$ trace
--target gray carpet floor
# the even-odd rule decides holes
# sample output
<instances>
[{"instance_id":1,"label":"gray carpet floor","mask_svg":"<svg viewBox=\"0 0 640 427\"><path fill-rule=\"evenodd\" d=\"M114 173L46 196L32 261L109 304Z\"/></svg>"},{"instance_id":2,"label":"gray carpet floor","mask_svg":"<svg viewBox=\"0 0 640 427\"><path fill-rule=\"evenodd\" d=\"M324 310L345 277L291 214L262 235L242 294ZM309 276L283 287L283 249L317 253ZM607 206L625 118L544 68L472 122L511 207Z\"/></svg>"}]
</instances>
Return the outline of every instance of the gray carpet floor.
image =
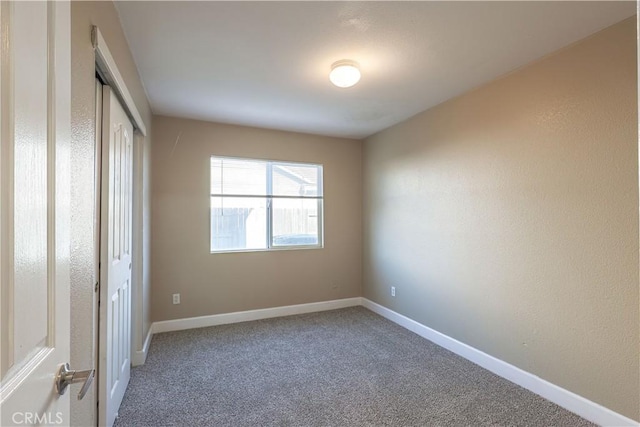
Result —
<instances>
[{"instance_id":1,"label":"gray carpet floor","mask_svg":"<svg viewBox=\"0 0 640 427\"><path fill-rule=\"evenodd\" d=\"M589 422L518 386L513 384L361 307L154 335L145 365L133 369L130 383L121 406L115 426L473 426L593 426Z\"/></svg>"}]
</instances>

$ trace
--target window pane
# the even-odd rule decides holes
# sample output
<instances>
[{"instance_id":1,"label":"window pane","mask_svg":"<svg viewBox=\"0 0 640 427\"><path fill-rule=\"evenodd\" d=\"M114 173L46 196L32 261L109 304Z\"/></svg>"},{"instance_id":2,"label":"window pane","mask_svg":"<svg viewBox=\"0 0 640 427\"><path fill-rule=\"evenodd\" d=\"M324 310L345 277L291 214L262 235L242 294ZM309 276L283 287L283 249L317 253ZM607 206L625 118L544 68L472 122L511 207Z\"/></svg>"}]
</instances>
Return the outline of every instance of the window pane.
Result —
<instances>
[{"instance_id":1,"label":"window pane","mask_svg":"<svg viewBox=\"0 0 640 427\"><path fill-rule=\"evenodd\" d=\"M321 201L314 199L276 199L272 199L273 242L273 246L292 246L319 245L318 230L318 207Z\"/></svg>"},{"instance_id":2,"label":"window pane","mask_svg":"<svg viewBox=\"0 0 640 427\"><path fill-rule=\"evenodd\" d=\"M266 207L266 199L262 198L236 197L211 197L211 251L254 249L267 249L267 235L266 224L267 220Z\"/></svg>"},{"instance_id":3,"label":"window pane","mask_svg":"<svg viewBox=\"0 0 640 427\"><path fill-rule=\"evenodd\" d=\"M266 178L267 163L263 161L248 160L242 159L231 159L225 158L211 157L211 194L220 195L266 195L267 187Z\"/></svg>"},{"instance_id":4,"label":"window pane","mask_svg":"<svg viewBox=\"0 0 640 427\"><path fill-rule=\"evenodd\" d=\"M273 181L272 186L272 194L279 196L292 196L313 197L322 195L322 167L318 165L304 165L281 163L272 163L272 170Z\"/></svg>"}]
</instances>

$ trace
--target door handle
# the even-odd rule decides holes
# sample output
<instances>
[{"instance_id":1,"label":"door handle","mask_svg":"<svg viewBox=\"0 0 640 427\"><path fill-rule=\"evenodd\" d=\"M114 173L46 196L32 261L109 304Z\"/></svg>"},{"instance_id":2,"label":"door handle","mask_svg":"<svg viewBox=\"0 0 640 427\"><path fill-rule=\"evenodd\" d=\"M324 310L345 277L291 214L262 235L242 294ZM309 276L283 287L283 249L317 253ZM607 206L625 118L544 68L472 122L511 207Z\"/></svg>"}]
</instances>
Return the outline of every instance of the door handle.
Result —
<instances>
[{"instance_id":1,"label":"door handle","mask_svg":"<svg viewBox=\"0 0 640 427\"><path fill-rule=\"evenodd\" d=\"M95 376L95 369L84 370L82 371L70 370L68 363L63 363L59 368L55 378L55 387L59 395L63 395L70 384L79 383L85 381L77 397L79 401L85 396Z\"/></svg>"}]
</instances>

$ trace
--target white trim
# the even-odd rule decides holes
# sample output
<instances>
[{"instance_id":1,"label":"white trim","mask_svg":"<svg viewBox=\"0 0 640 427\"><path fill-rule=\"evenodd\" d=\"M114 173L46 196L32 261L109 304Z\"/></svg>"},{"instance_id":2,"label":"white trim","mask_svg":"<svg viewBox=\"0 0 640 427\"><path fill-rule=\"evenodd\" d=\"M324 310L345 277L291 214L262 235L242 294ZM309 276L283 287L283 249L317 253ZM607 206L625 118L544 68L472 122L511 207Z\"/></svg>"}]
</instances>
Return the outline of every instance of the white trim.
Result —
<instances>
[{"instance_id":1,"label":"white trim","mask_svg":"<svg viewBox=\"0 0 640 427\"><path fill-rule=\"evenodd\" d=\"M136 350L132 356L132 366L137 366L142 365L145 363L148 352L153 334L151 326L148 331L141 350Z\"/></svg>"},{"instance_id":2,"label":"white trim","mask_svg":"<svg viewBox=\"0 0 640 427\"><path fill-rule=\"evenodd\" d=\"M603 406L549 382L539 377L430 328L394 311L363 297L355 297L346 299L237 312L214 315L154 322L145 341L144 356L140 359L143 364L150 342L151 334L213 326L278 317L331 310L361 305L377 314L458 355L484 368L505 379L523 387L564 408L590 421L602 426L640 426L640 423L615 412Z\"/></svg>"},{"instance_id":3,"label":"white trim","mask_svg":"<svg viewBox=\"0 0 640 427\"><path fill-rule=\"evenodd\" d=\"M147 136L146 127L122 76L118 70L116 62L111 54L105 41L98 27L93 25L91 34L92 42L95 52L96 62L101 70L106 74L109 81L107 82L122 99L124 107L132 120L134 126L142 135Z\"/></svg>"},{"instance_id":4,"label":"white trim","mask_svg":"<svg viewBox=\"0 0 640 427\"><path fill-rule=\"evenodd\" d=\"M145 139L140 133L134 132L132 183L133 198L132 221L132 284L133 282L131 305L131 358L133 366L143 364L146 357L145 345L149 335L149 330L146 339L144 335L144 321L142 313L144 313L144 279L143 275L144 267L144 244L143 240L144 214L143 210L144 202L143 167ZM141 351L144 356L141 363L136 362L140 357Z\"/></svg>"},{"instance_id":5,"label":"white trim","mask_svg":"<svg viewBox=\"0 0 640 427\"><path fill-rule=\"evenodd\" d=\"M124 109L134 128L133 179L133 203L135 208L132 214L133 227L132 240L133 255L132 260L133 268L131 274L131 293L132 303L130 316L131 318L130 345L129 357L132 365L144 364L152 333L148 331L147 338L143 336L143 325L144 321L142 317L143 293L143 284L142 280L145 260L142 251L142 222L143 189L142 176L144 138L147 134L147 130L135 102L101 33L97 26L92 26L91 31L91 40L95 53L95 66L96 70L113 92ZM103 411L99 411L98 416L99 421L103 419ZM96 396L98 398L103 390L99 390ZM103 181L100 185L103 187L107 184ZM100 234L103 238L104 229ZM99 340L101 336L100 330L98 336Z\"/></svg>"},{"instance_id":6,"label":"white trim","mask_svg":"<svg viewBox=\"0 0 640 427\"><path fill-rule=\"evenodd\" d=\"M131 308L130 359L133 366L144 364L152 336L151 327L144 338L143 325L144 321L142 317L144 301L143 287L145 255L143 251L143 224L144 216L143 207L144 203L143 196L144 187L143 182L144 154L145 136L147 136L147 130L135 102L101 33L97 26L92 26L91 31L91 40L95 53L95 59L96 69L119 100L136 130L133 135L134 141L132 181L133 198L132 225L133 229L132 238L133 255L132 260L132 275Z\"/></svg>"},{"instance_id":7,"label":"white trim","mask_svg":"<svg viewBox=\"0 0 640 427\"><path fill-rule=\"evenodd\" d=\"M362 300L360 297L320 302L253 310L196 317L154 322L151 329L153 334L165 332L198 328L264 319L331 310L362 305Z\"/></svg>"},{"instance_id":8,"label":"white trim","mask_svg":"<svg viewBox=\"0 0 640 427\"><path fill-rule=\"evenodd\" d=\"M448 336L432 329L396 312L365 298L362 298L362 305L366 308L442 347L510 381L527 389L564 408L590 421L602 426L640 426L640 423L615 412L605 407L551 383L543 379Z\"/></svg>"}]
</instances>

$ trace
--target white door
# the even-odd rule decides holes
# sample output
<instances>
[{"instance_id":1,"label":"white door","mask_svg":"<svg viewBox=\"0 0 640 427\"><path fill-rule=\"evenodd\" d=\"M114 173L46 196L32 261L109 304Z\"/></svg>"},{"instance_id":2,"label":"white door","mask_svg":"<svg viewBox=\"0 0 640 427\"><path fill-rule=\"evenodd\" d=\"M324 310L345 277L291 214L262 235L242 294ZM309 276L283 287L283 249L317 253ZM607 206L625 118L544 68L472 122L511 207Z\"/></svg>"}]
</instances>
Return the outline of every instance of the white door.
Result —
<instances>
[{"instance_id":1,"label":"white door","mask_svg":"<svg viewBox=\"0 0 640 427\"><path fill-rule=\"evenodd\" d=\"M101 257L100 337L99 392L99 411L100 425L112 426L130 378L131 306L131 268L132 256L131 252L132 234L132 149L133 127L124 110L109 86L103 86L102 160Z\"/></svg>"},{"instance_id":2,"label":"white door","mask_svg":"<svg viewBox=\"0 0 640 427\"><path fill-rule=\"evenodd\" d=\"M0 270L1 285L0 396L0 425L64 425L69 423L69 392L59 396L54 386L54 378L60 365L69 361L70 353L69 261L70 247L70 160L69 149L70 127L70 10L67 2L13 2L1 1L0 6Z\"/></svg>"}]
</instances>

